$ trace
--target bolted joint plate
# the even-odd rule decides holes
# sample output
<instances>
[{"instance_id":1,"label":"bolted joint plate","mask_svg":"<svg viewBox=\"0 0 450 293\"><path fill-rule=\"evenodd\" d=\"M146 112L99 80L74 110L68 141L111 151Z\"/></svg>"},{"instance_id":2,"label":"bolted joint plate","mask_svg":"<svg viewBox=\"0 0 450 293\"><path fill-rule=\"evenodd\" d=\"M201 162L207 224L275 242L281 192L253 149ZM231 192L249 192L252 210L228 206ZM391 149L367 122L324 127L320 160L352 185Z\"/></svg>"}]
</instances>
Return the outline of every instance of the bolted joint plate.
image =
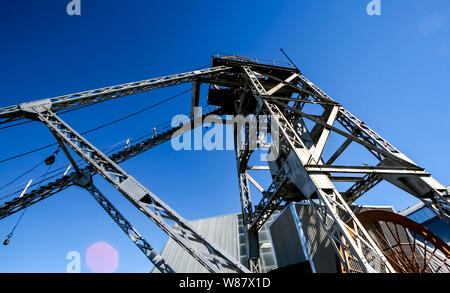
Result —
<instances>
[{"instance_id":1,"label":"bolted joint plate","mask_svg":"<svg viewBox=\"0 0 450 293\"><path fill-rule=\"evenodd\" d=\"M87 187L91 185L92 181L92 177L88 169L87 168L82 170L82 174L81 176L75 172L71 174L71 179L74 184L78 186L86 188Z\"/></svg>"},{"instance_id":2,"label":"bolted joint plate","mask_svg":"<svg viewBox=\"0 0 450 293\"><path fill-rule=\"evenodd\" d=\"M20 104L19 105L20 110L27 113L37 114L38 113L49 111L52 109L52 103L50 99L44 99L35 101L32 102L28 102Z\"/></svg>"},{"instance_id":3,"label":"bolted joint plate","mask_svg":"<svg viewBox=\"0 0 450 293\"><path fill-rule=\"evenodd\" d=\"M148 190L133 178L131 176L127 178L127 179L120 183L119 187L130 197L135 201L137 202L141 202L148 194Z\"/></svg>"}]
</instances>

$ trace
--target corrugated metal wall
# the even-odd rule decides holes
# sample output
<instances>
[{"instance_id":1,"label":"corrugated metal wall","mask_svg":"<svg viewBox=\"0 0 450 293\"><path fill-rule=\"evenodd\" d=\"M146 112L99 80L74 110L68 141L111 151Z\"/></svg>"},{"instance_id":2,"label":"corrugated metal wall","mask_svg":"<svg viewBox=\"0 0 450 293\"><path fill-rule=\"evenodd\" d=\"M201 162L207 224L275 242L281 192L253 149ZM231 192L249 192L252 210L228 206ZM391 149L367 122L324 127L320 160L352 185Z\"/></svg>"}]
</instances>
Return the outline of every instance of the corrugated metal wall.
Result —
<instances>
[{"instance_id":1,"label":"corrugated metal wall","mask_svg":"<svg viewBox=\"0 0 450 293\"><path fill-rule=\"evenodd\" d=\"M306 261L306 257L303 252L301 242L296 225L294 219L293 215L289 209L284 212L274 221L270 227L270 232L272 239L277 262L278 266L282 267Z\"/></svg>"}]
</instances>

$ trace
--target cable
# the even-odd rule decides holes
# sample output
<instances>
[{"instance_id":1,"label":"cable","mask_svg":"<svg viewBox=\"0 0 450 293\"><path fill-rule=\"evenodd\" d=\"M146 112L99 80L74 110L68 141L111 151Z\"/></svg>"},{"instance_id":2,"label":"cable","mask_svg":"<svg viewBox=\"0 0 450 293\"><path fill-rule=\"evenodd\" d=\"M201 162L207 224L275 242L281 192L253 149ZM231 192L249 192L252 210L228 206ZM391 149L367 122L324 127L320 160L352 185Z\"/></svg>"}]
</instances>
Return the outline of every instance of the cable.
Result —
<instances>
[{"instance_id":1,"label":"cable","mask_svg":"<svg viewBox=\"0 0 450 293\"><path fill-rule=\"evenodd\" d=\"M153 108L171 100L186 93L191 91L191 89L188 89L184 91L164 100L150 106L143 108L143 109L123 117L100 126L92 129L85 132L81 133L83 135L100 129L116 123L124 120L136 115Z\"/></svg>"},{"instance_id":2,"label":"cable","mask_svg":"<svg viewBox=\"0 0 450 293\"><path fill-rule=\"evenodd\" d=\"M10 157L6 159L1 160L0 163L6 162L12 160L29 154L34 153L38 151L52 147L57 145L57 143L55 143L41 147L38 148L21 154Z\"/></svg>"},{"instance_id":3,"label":"cable","mask_svg":"<svg viewBox=\"0 0 450 293\"><path fill-rule=\"evenodd\" d=\"M17 126L25 124L32 122L34 121L29 120L31 121L27 121L18 123L11 125L0 127L0 131L1 130Z\"/></svg>"},{"instance_id":4,"label":"cable","mask_svg":"<svg viewBox=\"0 0 450 293\"><path fill-rule=\"evenodd\" d=\"M51 166L54 162L54 159L59 152L60 151L60 147L58 147L52 154L51 156L40 162L29 170L22 174L17 177L7 184L0 188L0 190L1 190L7 187L12 184L19 179L23 177L44 163ZM17 191L7 196L3 197L0 198L0 200L20 192L22 191L20 190ZM49 169L48 168L47 172L39 177L37 178L42 178L42 177L47 175L49 171ZM33 186L39 183L41 182L39 182L32 185L28 186L29 187ZM53 160L47 161L50 159L48 158L53 158ZM46 180L41 181L42 182Z\"/></svg>"},{"instance_id":5,"label":"cable","mask_svg":"<svg viewBox=\"0 0 450 293\"><path fill-rule=\"evenodd\" d=\"M0 190L2 190L10 185L16 181L29 173L38 167L45 162L43 161L40 162L29 170L27 171L21 175L17 177L9 183L1 187Z\"/></svg>"},{"instance_id":6,"label":"cable","mask_svg":"<svg viewBox=\"0 0 450 293\"><path fill-rule=\"evenodd\" d=\"M11 237L12 237L15 230L21 221L24 215L28 208L27 206L23 211L21 215L18 220L14 226L12 230L7 236L4 242L3 243L5 246L9 244ZM40 178L46 176L49 171L53 165L53 163L49 165L45 173L38 178ZM55 157L58 153L59 151L59 149L54 153Z\"/></svg>"},{"instance_id":7,"label":"cable","mask_svg":"<svg viewBox=\"0 0 450 293\"><path fill-rule=\"evenodd\" d=\"M155 135L154 131L151 132L145 132L145 134L138 136L139 134L114 144L114 145L101 149L105 154L109 156L110 154L123 147L121 144L129 139L131 144L132 143L142 140L147 137ZM167 121L160 124L156 125L153 129L157 128L161 134L165 130L170 129L172 121ZM60 172L52 176L48 177L41 180L30 185L29 187L33 187L42 183L48 180L57 177L65 172ZM2 200L13 196L21 192L23 190L21 189L0 198ZM63 166L52 171L47 173L46 175L49 175L63 169L67 169L67 166ZM85 164L79 166L81 169L88 165L84 163L83 159L75 160L77 164L81 162ZM209 106L201 107L207 111L213 111L211 110L217 107L213 106ZM191 113L186 111L185 115L189 115ZM8 184L9 185L15 181L13 181ZM22 175L23 176L29 172Z\"/></svg>"},{"instance_id":8,"label":"cable","mask_svg":"<svg viewBox=\"0 0 450 293\"><path fill-rule=\"evenodd\" d=\"M48 180L56 177L59 176L65 172L61 172L52 176L45 178L40 181L36 182L33 184L29 186L29 188L34 186L39 185L44 182ZM2 197L0 199L1 200L11 197L22 192L22 189L15 192ZM39 187L36 189L39 189L40 185ZM62 167L65 168L67 167ZM60 169L62 169L61 167Z\"/></svg>"},{"instance_id":9,"label":"cable","mask_svg":"<svg viewBox=\"0 0 450 293\"><path fill-rule=\"evenodd\" d=\"M188 89L171 97L157 103L144 108L144 109L138 111L113 121L104 124L94 128L81 133L82 135L87 134L100 129L111 125L129 118L148 110L167 102L188 92L192 89ZM27 155L31 154L44 149L50 148L50 147L58 145L58 143L55 143L40 147L36 149L23 153L9 157L5 159L0 160L0 163L2 163ZM65 112L66 113L74 110L76 109L72 109Z\"/></svg>"},{"instance_id":10,"label":"cable","mask_svg":"<svg viewBox=\"0 0 450 293\"><path fill-rule=\"evenodd\" d=\"M16 228L20 222L27 209L28 208L25 208L22 213L18 220L14 226L12 230L7 236L4 242L3 241L3 245L7 246L10 242L10 238L11 239Z\"/></svg>"}]
</instances>

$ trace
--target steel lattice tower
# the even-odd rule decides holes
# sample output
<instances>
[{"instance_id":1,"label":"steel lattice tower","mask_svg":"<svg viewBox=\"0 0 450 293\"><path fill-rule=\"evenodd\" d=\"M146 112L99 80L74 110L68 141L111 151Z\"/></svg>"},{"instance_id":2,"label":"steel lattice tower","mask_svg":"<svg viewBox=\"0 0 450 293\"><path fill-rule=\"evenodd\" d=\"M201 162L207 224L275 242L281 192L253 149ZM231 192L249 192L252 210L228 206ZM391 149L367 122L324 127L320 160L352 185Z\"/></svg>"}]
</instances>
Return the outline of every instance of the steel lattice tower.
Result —
<instances>
[{"instance_id":1,"label":"steel lattice tower","mask_svg":"<svg viewBox=\"0 0 450 293\"><path fill-rule=\"evenodd\" d=\"M179 74L135 82L0 108L0 125L23 119L30 119L42 122L47 126L74 167L75 171L9 202L0 207L0 220L73 185L84 187L138 247L161 272L175 272L170 266L132 226L95 186L92 177L96 174L100 174L153 222L210 272L259 272L258 230L276 209L291 202L308 202L335 249L344 270L350 272L394 272L393 268L352 211L350 204L384 179L418 198L446 223L450 225L450 203L448 190L424 170L312 83L296 68L267 63L236 57L215 56L210 68ZM276 160L269 161L267 166L250 166L249 161L255 150L251 147L262 143L252 135L250 124L235 125L235 143L237 172L243 216L248 244L249 266L245 267L198 231L187 221L120 166L121 162L140 154L186 131L182 126L165 130L148 139L139 141L128 148L109 156L98 149L58 116L58 112L162 88L192 82L192 113L191 128L200 127L195 121L200 118L195 110L199 102L200 84L209 84L208 103L213 110L204 114L229 115L239 115L249 117L268 117L264 126L279 143L264 146L277 155ZM333 164L351 144L361 145L367 151L367 155L377 160L378 164L371 166L337 165ZM326 161L323 157L331 133L344 137L345 141ZM249 174L248 170L260 170L270 172L272 182L266 190ZM249 182L262 192L262 200L256 204L252 202ZM79 168L70 154L70 148L89 165L83 169ZM338 191L334 182L353 182L352 186L344 191ZM322 115L307 113L308 105L314 105L321 108ZM314 127L309 131L306 122L313 123ZM363 176L353 177L347 175L355 173Z\"/></svg>"}]
</instances>

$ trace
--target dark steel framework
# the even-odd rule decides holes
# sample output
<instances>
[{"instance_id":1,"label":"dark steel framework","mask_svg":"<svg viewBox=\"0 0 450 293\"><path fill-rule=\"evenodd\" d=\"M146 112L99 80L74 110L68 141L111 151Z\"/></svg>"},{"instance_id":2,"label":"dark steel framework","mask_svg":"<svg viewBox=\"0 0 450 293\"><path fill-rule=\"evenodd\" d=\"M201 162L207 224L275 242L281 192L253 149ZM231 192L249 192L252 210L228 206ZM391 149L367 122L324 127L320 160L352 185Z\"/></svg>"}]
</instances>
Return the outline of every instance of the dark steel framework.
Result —
<instances>
[{"instance_id":1,"label":"dark steel framework","mask_svg":"<svg viewBox=\"0 0 450 293\"><path fill-rule=\"evenodd\" d=\"M393 268L350 208L350 204L381 181L385 180L417 197L441 219L450 225L450 203L447 189L411 160L312 83L296 68L260 63L238 57L215 57L210 68L169 76L130 83L7 107L0 108L0 124L27 118L42 122L48 127L74 167L74 172L0 206L0 220L73 185L84 187L161 272L175 272L93 184L92 176L98 173L207 269L211 272L260 272L259 260L258 231L275 210L290 202L305 201L310 203L318 219L334 247L345 271L376 272L395 272ZM72 109L134 94L189 82L193 83L191 128L200 126L194 124L201 83L210 84L208 104L220 107L213 114L245 115L257 117L268 116L267 129L278 129L271 136L279 141L268 146L271 152L278 154L277 160L268 161L268 166L250 166L249 161L254 151L250 146L258 142L251 141L251 127L247 124L235 128L236 163L243 217L247 232L249 263L247 268L203 235L165 203L125 171L118 164L169 140L176 133L180 135L181 126L170 129L149 139L140 141L124 150L109 156L99 150L56 115L58 111ZM333 165L352 143L360 145L373 155L379 163L374 166ZM345 138L344 142L326 162L323 155L331 132ZM269 170L273 181L266 190L250 175L249 170ZM256 205L252 204L249 181L262 193L262 200ZM89 165L83 169L79 169L70 154L69 147ZM342 192L338 191L333 182L354 182L353 186ZM307 111L309 105L320 107L323 113L318 116ZM313 124L312 129L308 129L305 119ZM363 176L345 176L345 174L363 174Z\"/></svg>"}]
</instances>

